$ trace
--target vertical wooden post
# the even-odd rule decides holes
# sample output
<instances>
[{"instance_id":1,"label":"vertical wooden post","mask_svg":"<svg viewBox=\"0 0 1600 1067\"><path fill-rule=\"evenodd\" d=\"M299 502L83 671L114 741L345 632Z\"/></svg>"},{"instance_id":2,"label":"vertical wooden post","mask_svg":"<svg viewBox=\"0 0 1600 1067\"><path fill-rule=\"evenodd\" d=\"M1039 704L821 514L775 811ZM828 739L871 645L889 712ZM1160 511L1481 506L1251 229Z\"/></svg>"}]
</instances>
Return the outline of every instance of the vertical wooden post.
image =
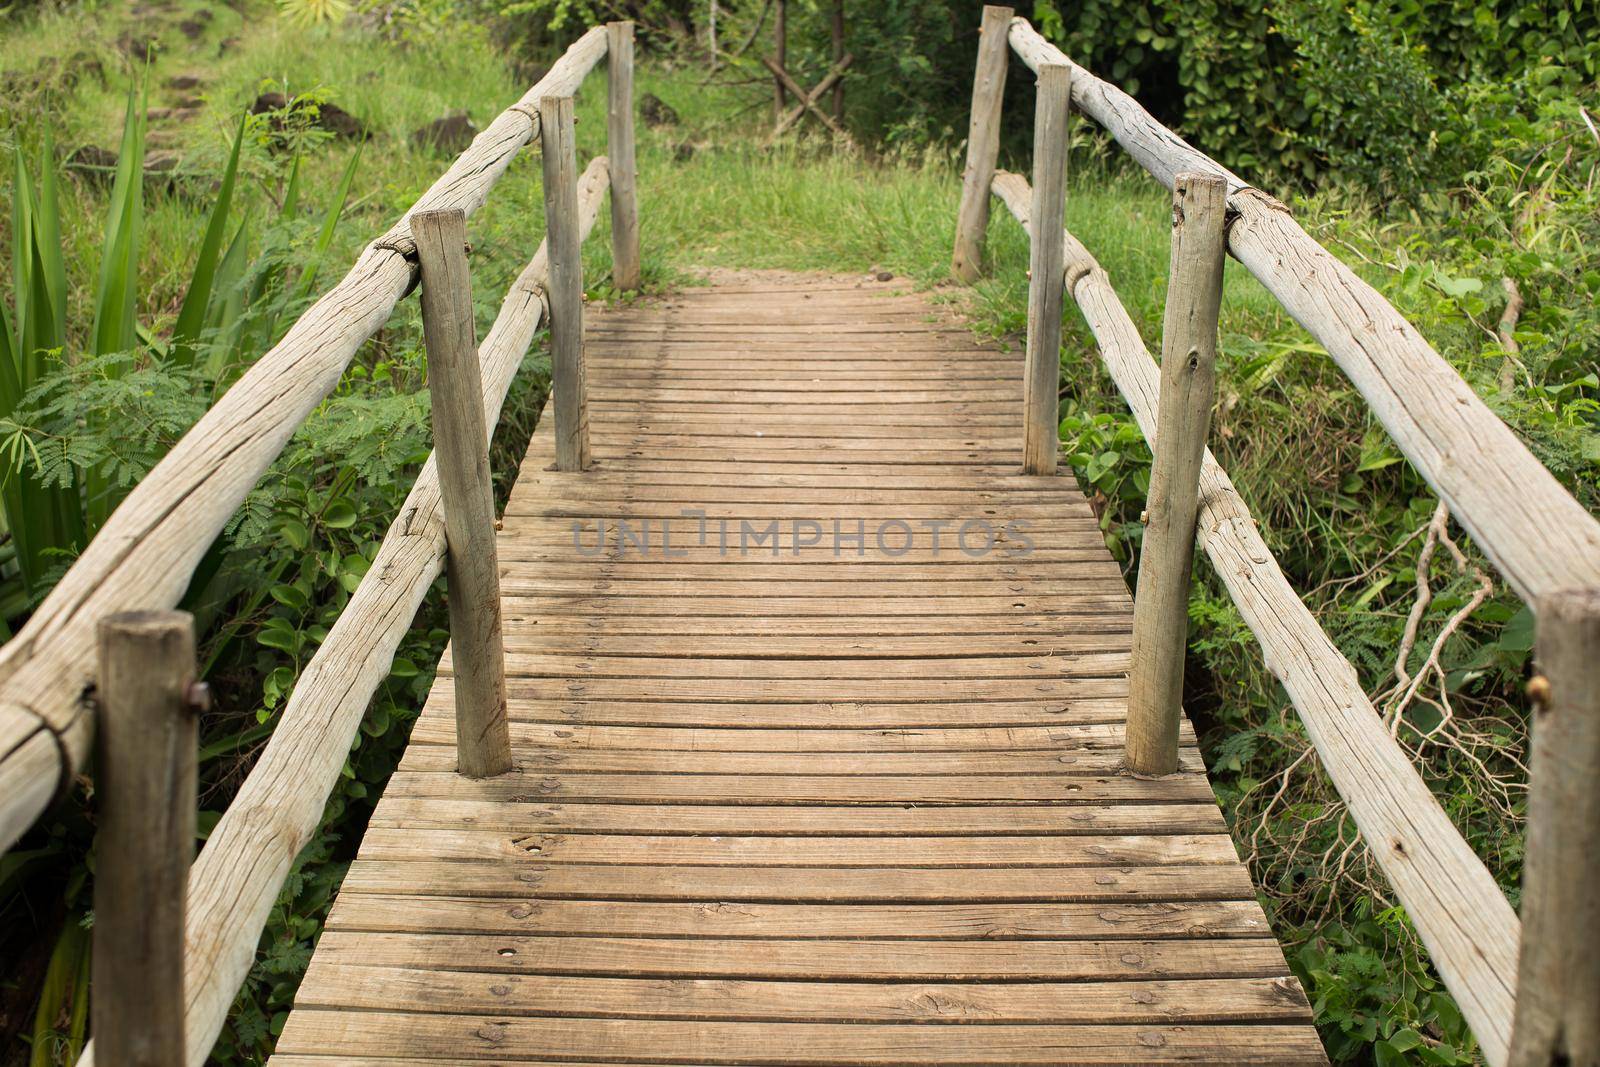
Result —
<instances>
[{"instance_id":1,"label":"vertical wooden post","mask_svg":"<svg viewBox=\"0 0 1600 1067\"><path fill-rule=\"evenodd\" d=\"M1225 246L1226 183L1212 175L1179 174L1175 181L1169 280L1163 328L1161 378L1156 437L1136 595L1125 756L1130 771L1156 776L1175 772L1187 634L1187 597L1191 574L1198 503L1198 482L1213 408L1217 335Z\"/></svg>"},{"instance_id":2,"label":"vertical wooden post","mask_svg":"<svg viewBox=\"0 0 1600 1067\"><path fill-rule=\"evenodd\" d=\"M633 95L634 24L630 21L608 23L608 148L614 285L620 290L637 290L640 284L640 270Z\"/></svg>"},{"instance_id":3,"label":"vertical wooden post","mask_svg":"<svg viewBox=\"0 0 1600 1067\"><path fill-rule=\"evenodd\" d=\"M1536 657L1539 674L1529 686L1534 702L1529 804L1521 911L1522 935L1509 1067L1592 1067L1600 1062L1600 869L1600 789L1595 778L1600 762L1600 587L1554 591L1538 603Z\"/></svg>"},{"instance_id":4,"label":"vertical wooden post","mask_svg":"<svg viewBox=\"0 0 1600 1067\"><path fill-rule=\"evenodd\" d=\"M583 283L577 196L577 172L573 102L571 97L541 97L540 102L544 194L549 258L549 288L552 376L557 470L582 471L590 464L582 317Z\"/></svg>"},{"instance_id":5,"label":"vertical wooden post","mask_svg":"<svg viewBox=\"0 0 1600 1067\"><path fill-rule=\"evenodd\" d=\"M776 0L776 7L774 19L774 58L779 67L787 68L787 35L786 0ZM774 76L774 123L781 122L786 106L786 93L781 78Z\"/></svg>"},{"instance_id":6,"label":"vertical wooden post","mask_svg":"<svg viewBox=\"0 0 1600 1067\"><path fill-rule=\"evenodd\" d=\"M1034 135L1034 169L1030 215L1032 227L1025 377L1023 471L1027 474L1055 474L1059 442L1060 343L1064 290L1064 254L1063 233L1070 91L1070 67L1048 64L1039 66Z\"/></svg>"},{"instance_id":7,"label":"vertical wooden post","mask_svg":"<svg viewBox=\"0 0 1600 1067\"><path fill-rule=\"evenodd\" d=\"M1008 33L1013 11L1010 7L984 6L973 89L961 200L958 214L952 270L956 279L969 284L978 278L982 265L991 194L990 188L997 163L1003 94L1010 56Z\"/></svg>"},{"instance_id":8,"label":"vertical wooden post","mask_svg":"<svg viewBox=\"0 0 1600 1067\"><path fill-rule=\"evenodd\" d=\"M186 1063L183 965L188 874L195 848L197 736L196 664L192 617L185 612L166 611L119 614L102 619L97 628L99 670L96 694L100 712L96 734L99 829L96 846L91 1001L91 1027L99 1062L126 1067L181 1067Z\"/></svg>"},{"instance_id":9,"label":"vertical wooden post","mask_svg":"<svg viewBox=\"0 0 1600 1067\"><path fill-rule=\"evenodd\" d=\"M465 216L460 209L419 212L410 217L421 273L421 298L434 432L434 448L447 536L447 587L453 663L459 773L472 778L492 777L511 769L492 483L466 246Z\"/></svg>"},{"instance_id":10,"label":"vertical wooden post","mask_svg":"<svg viewBox=\"0 0 1600 1067\"><path fill-rule=\"evenodd\" d=\"M845 53L845 41L844 0L834 0L830 23L831 49L832 62L836 67L842 60ZM832 93L832 115L836 123L843 124L844 102L844 80L840 78L835 84Z\"/></svg>"}]
</instances>

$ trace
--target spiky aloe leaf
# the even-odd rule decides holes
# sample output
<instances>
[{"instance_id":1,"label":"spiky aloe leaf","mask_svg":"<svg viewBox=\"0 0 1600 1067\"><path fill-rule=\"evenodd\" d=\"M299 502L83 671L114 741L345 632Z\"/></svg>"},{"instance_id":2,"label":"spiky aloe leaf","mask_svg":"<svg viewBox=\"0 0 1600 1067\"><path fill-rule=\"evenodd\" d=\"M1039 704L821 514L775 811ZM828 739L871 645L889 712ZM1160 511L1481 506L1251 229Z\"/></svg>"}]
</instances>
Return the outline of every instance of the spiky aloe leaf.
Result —
<instances>
[{"instance_id":1,"label":"spiky aloe leaf","mask_svg":"<svg viewBox=\"0 0 1600 1067\"><path fill-rule=\"evenodd\" d=\"M216 202L207 225L187 291L172 332L172 350L174 359L182 364L192 361L195 347L205 327L213 298L217 290L218 268L222 255L247 119L241 119L221 181Z\"/></svg>"},{"instance_id":2,"label":"spiky aloe leaf","mask_svg":"<svg viewBox=\"0 0 1600 1067\"><path fill-rule=\"evenodd\" d=\"M296 289L296 299L303 299L309 296L314 285L324 256L332 241L337 223L347 202L353 181L365 146L363 142L353 154L342 176L333 202L325 216L316 242Z\"/></svg>"},{"instance_id":3,"label":"spiky aloe leaf","mask_svg":"<svg viewBox=\"0 0 1600 1067\"><path fill-rule=\"evenodd\" d=\"M118 167L112 190L105 231L91 347L92 353L99 355L128 350L136 344L135 318L137 305L139 249L143 212L144 113L140 88L130 88Z\"/></svg>"}]
</instances>

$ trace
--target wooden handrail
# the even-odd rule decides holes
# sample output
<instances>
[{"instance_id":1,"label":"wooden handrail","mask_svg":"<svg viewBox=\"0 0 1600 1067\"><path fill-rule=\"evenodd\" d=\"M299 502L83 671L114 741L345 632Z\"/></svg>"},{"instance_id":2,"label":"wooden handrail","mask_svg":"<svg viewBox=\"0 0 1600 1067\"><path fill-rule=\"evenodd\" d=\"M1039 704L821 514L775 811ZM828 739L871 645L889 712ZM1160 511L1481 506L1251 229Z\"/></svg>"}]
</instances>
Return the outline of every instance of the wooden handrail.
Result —
<instances>
[{"instance_id":1,"label":"wooden handrail","mask_svg":"<svg viewBox=\"0 0 1600 1067\"><path fill-rule=\"evenodd\" d=\"M436 460L430 455L369 568L325 640L304 669L266 746L202 849L190 874L185 967L189 1064L202 1065L223 1026L236 993L254 961L261 930L297 855L311 839L374 693L389 674L390 664L433 582L443 573L447 547ZM511 383L545 316L544 290L548 273L548 252L544 244L507 293L498 317L480 346L486 431L492 434ZM606 158L592 159L580 184L579 208L582 234L591 231L609 182ZM78 1061L79 1067L92 1067L92 1045Z\"/></svg>"},{"instance_id":2,"label":"wooden handrail","mask_svg":"<svg viewBox=\"0 0 1600 1067\"><path fill-rule=\"evenodd\" d=\"M1326 634L1285 577L1230 479L1207 449L1202 462L1197 538L1261 646L1267 668L1284 685L1328 774L1414 922L1491 1063L1503 1063L1509 1036L1520 924L1493 877L1456 828L1369 701L1354 667ZM1067 288L1079 306L1099 346L1105 364L1151 446L1157 442L1160 371L1100 265L1072 235L1064 232ZM994 194L1029 231L1027 182L1019 175L999 173L993 183Z\"/></svg>"},{"instance_id":3,"label":"wooden handrail","mask_svg":"<svg viewBox=\"0 0 1600 1067\"><path fill-rule=\"evenodd\" d=\"M1073 104L1109 132L1137 162L1170 189L1178 172L1217 174L1230 184L1229 206L1236 215L1227 235L1230 251L1323 347L1351 380L1398 446L1526 603L1535 606L1543 595L1563 587L1600 584L1600 525L1405 318L1376 291L1306 233L1279 203L1193 148L1154 119L1131 96L1073 62L1020 17L1011 22L1010 42L1030 69L1045 64L1071 65Z\"/></svg>"},{"instance_id":4,"label":"wooden handrail","mask_svg":"<svg viewBox=\"0 0 1600 1067\"><path fill-rule=\"evenodd\" d=\"M446 527L438 452L430 455L368 571L299 679L271 738L188 874L186 934L182 940L184 1057L191 1066L205 1063L239 987L254 960L261 929L299 852L314 832L374 692L388 675L393 658L427 591L452 557ZM499 315L481 347L472 342L466 279L464 221L473 186L443 181L433 186L457 205L437 211L415 208L405 216L408 253L398 252L396 230L388 238L391 254L423 258L425 316L432 369L448 378L453 369L460 381L446 390L460 403L437 403L442 418L435 446L482 459L512 381L540 325L550 318L547 292L551 270L550 240L546 240L508 292ZM609 182L609 161L600 156L565 189L569 195L552 227L580 243L593 226ZM552 73L559 88L571 88L594 63L610 31L601 27L582 38ZM453 470L452 519L475 523L491 539L492 512L462 505L460 486L471 479L458 462ZM569 94L562 141L563 155L571 156ZM449 359L459 360L462 339L472 354L465 365L444 366ZM408 227L414 216L427 248L419 248ZM487 774L496 770L491 757L472 769ZM521 111L541 136L538 113ZM100 990L100 997L125 996L126 990ZM93 1065L92 1043L78 1062ZM487 495L488 482L479 476L475 489ZM462 434L481 437L475 447ZM503 693L498 723L504 728Z\"/></svg>"},{"instance_id":5,"label":"wooden handrail","mask_svg":"<svg viewBox=\"0 0 1600 1067\"><path fill-rule=\"evenodd\" d=\"M458 208L469 215L479 207L518 151L538 137L537 99L546 95L570 95L607 50L607 29L601 25L582 36L525 96L495 119L389 232L366 248L350 272L303 315L280 340L241 377L130 493L19 633L0 650L0 850L7 849L72 779L89 751L94 726L86 695L94 684L94 627L99 619L120 611L172 607L182 596L200 559L303 421L338 382L360 345L383 324L414 278L410 214L420 210Z\"/></svg>"},{"instance_id":6,"label":"wooden handrail","mask_svg":"<svg viewBox=\"0 0 1600 1067\"><path fill-rule=\"evenodd\" d=\"M1544 801L1533 814L1552 825L1530 829L1529 901L1540 903L1538 945L1521 943L1523 927L1491 875L1453 825L1367 699L1357 673L1288 585L1227 478L1207 451L1202 464L1199 539L1300 715L1325 769L1417 928L1492 1067L1523 1066L1591 1055L1600 1035L1588 1022L1600 976L1593 945L1600 923L1583 895L1548 872L1593 852L1591 766L1552 758L1536 738L1535 764L1557 768L1532 788ZM1594 603L1600 584L1600 524L1549 472L1405 318L1294 222L1283 205L1200 153L1152 118L1132 97L1075 64L1018 17L1008 31L1012 48L1035 71L1068 64L1072 72L1072 100L1169 189L1185 171L1223 181L1232 218L1226 240L1230 251L1324 347L1358 389L1399 447L1541 621L1554 604ZM1097 263L1066 233L1066 279L1146 437L1156 446L1157 369ZM1572 665L1600 657L1600 625L1568 626L1583 633L1582 652L1565 651L1569 703L1558 743L1594 755L1596 732L1578 711L1595 712L1594 674ZM991 188L1027 227L1029 188L1020 176L999 174ZM1519 954L1525 972L1538 976L1535 989L1518 987ZM1581 949L1557 942L1582 938Z\"/></svg>"}]
</instances>

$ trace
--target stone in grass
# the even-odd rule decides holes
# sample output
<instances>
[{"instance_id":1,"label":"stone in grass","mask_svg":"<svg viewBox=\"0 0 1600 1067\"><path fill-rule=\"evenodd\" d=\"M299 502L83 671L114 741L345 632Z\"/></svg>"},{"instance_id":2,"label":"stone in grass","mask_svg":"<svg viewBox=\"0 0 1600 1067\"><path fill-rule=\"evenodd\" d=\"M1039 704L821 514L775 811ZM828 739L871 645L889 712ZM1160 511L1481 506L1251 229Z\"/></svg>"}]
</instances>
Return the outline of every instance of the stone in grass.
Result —
<instances>
[{"instance_id":1,"label":"stone in grass","mask_svg":"<svg viewBox=\"0 0 1600 1067\"><path fill-rule=\"evenodd\" d=\"M640 114L646 124L653 127L678 124L680 120L677 111L654 94L647 92L641 96L639 107Z\"/></svg>"},{"instance_id":2,"label":"stone in grass","mask_svg":"<svg viewBox=\"0 0 1600 1067\"><path fill-rule=\"evenodd\" d=\"M478 130L464 110L450 113L419 128L412 134L411 143L419 149L429 150L452 155L459 154L470 145Z\"/></svg>"},{"instance_id":3,"label":"stone in grass","mask_svg":"<svg viewBox=\"0 0 1600 1067\"><path fill-rule=\"evenodd\" d=\"M184 74L169 78L165 83L167 88L180 92L189 92L200 88L203 84L202 78L192 74Z\"/></svg>"},{"instance_id":4,"label":"stone in grass","mask_svg":"<svg viewBox=\"0 0 1600 1067\"><path fill-rule=\"evenodd\" d=\"M65 163L66 169L79 173L91 184L108 186L114 177L118 162L118 156L115 152L94 144L85 144L75 149L66 156Z\"/></svg>"}]
</instances>

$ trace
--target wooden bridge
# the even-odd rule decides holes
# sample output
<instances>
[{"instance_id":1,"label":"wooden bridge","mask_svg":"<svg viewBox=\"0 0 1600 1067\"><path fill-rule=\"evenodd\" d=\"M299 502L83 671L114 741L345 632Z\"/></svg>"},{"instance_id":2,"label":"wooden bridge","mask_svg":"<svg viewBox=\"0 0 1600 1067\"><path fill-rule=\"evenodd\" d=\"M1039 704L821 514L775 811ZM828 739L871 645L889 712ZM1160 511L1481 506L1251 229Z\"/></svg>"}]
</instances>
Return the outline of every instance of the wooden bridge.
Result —
<instances>
[{"instance_id":1,"label":"wooden bridge","mask_svg":"<svg viewBox=\"0 0 1600 1067\"><path fill-rule=\"evenodd\" d=\"M1600 754L1600 528L1402 317L1295 225L1281 205L1216 165L1000 8L985 8L953 271L976 277L993 198L1033 235L1026 351L979 342L953 312L890 280L730 271L668 296L585 310L579 248L609 190L616 287L639 286L631 107L632 26L621 22L588 33L216 405L126 501L20 635L0 652L0 826L8 848L96 749L99 780L92 1063L204 1064L294 858L311 836L370 700L425 594L446 573L453 640L433 691L347 876L278 1044L276 1067L399 1064L1324 1064L1309 1007L1255 899L1180 708L1186 593L1196 543L1233 597L1493 1067L1592 1063L1600 1046L1600 921L1593 895L1600 817L1591 771ZM1477 543L1540 614L1531 825L1521 921L1378 718L1352 669L1293 592L1206 444L1224 253L1240 259L1330 353ZM192 623L168 609L248 488L420 275L437 446L366 577L300 679L271 741L192 867L195 709ZM1159 367L1090 252L1061 229L1069 100L1175 192L1172 270ZM1156 454L1136 603L1104 547L1094 516L1055 452L1064 296L1075 300ZM540 144L549 232L480 345L473 333L465 224L515 153ZM486 443L523 354L548 320L554 391L502 520L493 518ZM1033 181L995 170L1001 94L1011 51L1038 74ZM571 95L600 58L608 58L610 154L577 171Z\"/></svg>"}]
</instances>

